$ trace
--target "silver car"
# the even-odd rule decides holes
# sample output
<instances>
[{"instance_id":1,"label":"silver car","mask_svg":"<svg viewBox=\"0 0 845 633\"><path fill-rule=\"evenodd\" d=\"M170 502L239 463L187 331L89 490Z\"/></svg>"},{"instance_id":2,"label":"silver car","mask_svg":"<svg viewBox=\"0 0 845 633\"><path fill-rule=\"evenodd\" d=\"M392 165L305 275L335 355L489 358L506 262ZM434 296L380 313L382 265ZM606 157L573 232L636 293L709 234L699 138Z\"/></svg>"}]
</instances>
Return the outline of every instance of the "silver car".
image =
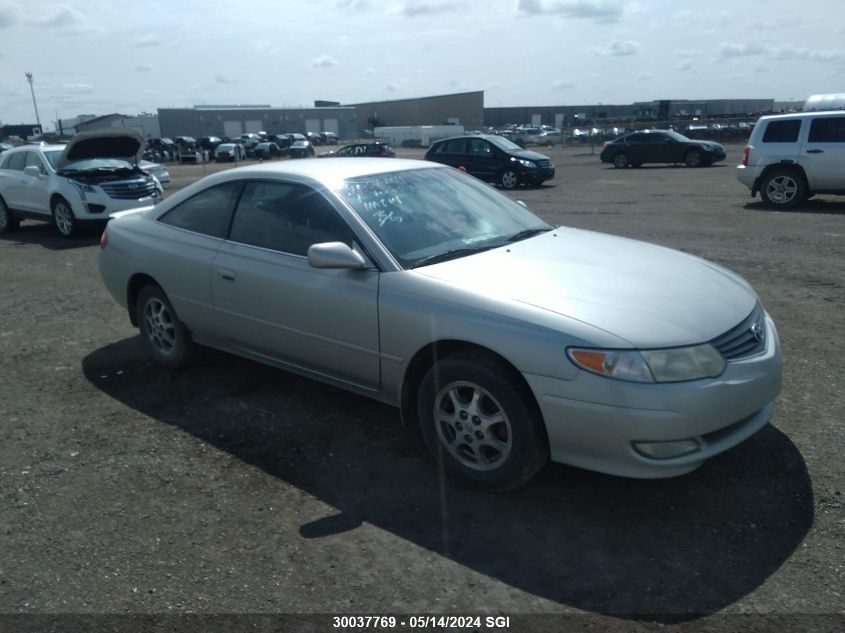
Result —
<instances>
[{"instance_id":1,"label":"silver car","mask_svg":"<svg viewBox=\"0 0 845 633\"><path fill-rule=\"evenodd\" d=\"M194 344L210 346L320 380L396 406L406 424L419 424L428 447L453 475L493 490L515 487L529 479L548 459L611 474L634 477L669 477L689 472L707 459L743 441L769 423L781 384L782 364L777 329L750 286L736 274L702 259L651 244L565 227L552 227L524 207L458 170L417 160L330 159L245 167L214 174L177 193L150 211L117 213L103 237L98 263L107 289L128 311L153 359L169 367L188 362Z\"/></svg>"}]
</instances>

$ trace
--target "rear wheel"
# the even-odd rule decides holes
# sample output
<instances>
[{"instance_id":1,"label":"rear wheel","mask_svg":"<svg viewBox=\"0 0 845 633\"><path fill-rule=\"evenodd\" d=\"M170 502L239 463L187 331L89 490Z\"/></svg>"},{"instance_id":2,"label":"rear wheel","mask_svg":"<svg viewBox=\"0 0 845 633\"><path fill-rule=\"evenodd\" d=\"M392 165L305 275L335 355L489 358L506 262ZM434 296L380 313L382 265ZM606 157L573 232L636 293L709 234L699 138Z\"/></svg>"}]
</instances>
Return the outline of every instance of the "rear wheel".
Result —
<instances>
[{"instance_id":1,"label":"rear wheel","mask_svg":"<svg viewBox=\"0 0 845 633\"><path fill-rule=\"evenodd\" d=\"M624 168L628 167L629 163L629 159L625 153L620 152L614 157L613 162L615 168Z\"/></svg>"},{"instance_id":2,"label":"rear wheel","mask_svg":"<svg viewBox=\"0 0 845 633\"><path fill-rule=\"evenodd\" d=\"M0 234L12 232L18 229L20 220L13 216L2 198L0 198Z\"/></svg>"},{"instance_id":3,"label":"rear wheel","mask_svg":"<svg viewBox=\"0 0 845 633\"><path fill-rule=\"evenodd\" d=\"M54 224L56 228L62 237L69 238L75 236L78 232L78 223L72 210L69 203L62 198L58 198L53 202L52 209L52 213Z\"/></svg>"},{"instance_id":4,"label":"rear wheel","mask_svg":"<svg viewBox=\"0 0 845 633\"><path fill-rule=\"evenodd\" d=\"M796 171L788 169L775 169L767 174L761 184L760 192L763 203L772 208L793 208L806 198L806 189L803 178Z\"/></svg>"},{"instance_id":5,"label":"rear wheel","mask_svg":"<svg viewBox=\"0 0 845 633\"><path fill-rule=\"evenodd\" d=\"M167 297L160 287L151 284L143 287L139 292L136 303L136 321L139 325L143 342L156 363L173 368L183 366L189 362L193 351L193 345L186 329L179 319Z\"/></svg>"}]
</instances>

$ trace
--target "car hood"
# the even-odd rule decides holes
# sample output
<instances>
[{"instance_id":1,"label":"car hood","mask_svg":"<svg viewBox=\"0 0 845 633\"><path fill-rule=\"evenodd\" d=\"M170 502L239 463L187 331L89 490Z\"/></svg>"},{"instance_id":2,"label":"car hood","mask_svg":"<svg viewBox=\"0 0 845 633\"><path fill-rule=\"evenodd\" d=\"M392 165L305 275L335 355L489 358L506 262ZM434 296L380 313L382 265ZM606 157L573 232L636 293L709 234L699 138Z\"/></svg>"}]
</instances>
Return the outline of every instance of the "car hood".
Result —
<instances>
[{"instance_id":1,"label":"car hood","mask_svg":"<svg viewBox=\"0 0 845 633\"><path fill-rule=\"evenodd\" d=\"M651 244L604 234L567 228L560 228L530 239L463 258L420 268L415 272L482 295L523 303L590 324L629 342L634 347L642 349L688 345L710 341L735 326L751 313L757 301L754 290L738 275L703 259Z\"/></svg>"},{"instance_id":2,"label":"car hood","mask_svg":"<svg viewBox=\"0 0 845 633\"><path fill-rule=\"evenodd\" d=\"M142 136L136 131L127 129L80 133L72 137L65 147L56 165L57 170L61 170L74 161L106 158L125 160L131 164L137 164L143 153L145 142Z\"/></svg>"},{"instance_id":3,"label":"car hood","mask_svg":"<svg viewBox=\"0 0 845 633\"><path fill-rule=\"evenodd\" d=\"M696 144L703 146L719 149L724 149L722 145L719 143L711 141L697 141Z\"/></svg>"},{"instance_id":4,"label":"car hood","mask_svg":"<svg viewBox=\"0 0 845 633\"><path fill-rule=\"evenodd\" d=\"M509 152L512 156L520 158L534 161L541 160L548 160L550 158L538 152L528 150L514 150Z\"/></svg>"}]
</instances>

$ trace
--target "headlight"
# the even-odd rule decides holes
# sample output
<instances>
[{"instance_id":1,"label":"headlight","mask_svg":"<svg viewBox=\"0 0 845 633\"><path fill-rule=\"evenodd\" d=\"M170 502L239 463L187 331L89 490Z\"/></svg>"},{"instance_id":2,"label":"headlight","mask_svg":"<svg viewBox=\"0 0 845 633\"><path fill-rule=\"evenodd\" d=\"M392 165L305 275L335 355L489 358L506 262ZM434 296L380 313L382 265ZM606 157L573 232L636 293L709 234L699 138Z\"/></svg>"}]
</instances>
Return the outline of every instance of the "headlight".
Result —
<instances>
[{"instance_id":1,"label":"headlight","mask_svg":"<svg viewBox=\"0 0 845 633\"><path fill-rule=\"evenodd\" d=\"M87 200L86 199L85 193L96 193L96 190L93 186L70 179L67 181L76 188L80 195L83 200Z\"/></svg>"},{"instance_id":2,"label":"headlight","mask_svg":"<svg viewBox=\"0 0 845 633\"><path fill-rule=\"evenodd\" d=\"M533 162L529 160L523 159L516 159L520 164L527 168L536 168L536 164Z\"/></svg>"},{"instance_id":3,"label":"headlight","mask_svg":"<svg viewBox=\"0 0 845 633\"><path fill-rule=\"evenodd\" d=\"M691 347L636 351L579 349L571 347L567 352L570 360L580 368L606 377L635 382L679 382L719 376L726 368L726 361L711 345L706 344Z\"/></svg>"}]
</instances>

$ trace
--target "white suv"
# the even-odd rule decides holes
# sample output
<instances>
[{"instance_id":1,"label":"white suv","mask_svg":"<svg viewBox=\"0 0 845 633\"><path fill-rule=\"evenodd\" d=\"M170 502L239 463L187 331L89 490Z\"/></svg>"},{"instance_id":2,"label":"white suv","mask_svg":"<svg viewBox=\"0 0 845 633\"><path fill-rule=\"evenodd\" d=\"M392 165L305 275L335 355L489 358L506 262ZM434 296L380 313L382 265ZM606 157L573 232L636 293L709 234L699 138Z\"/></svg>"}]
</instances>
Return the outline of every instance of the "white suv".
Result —
<instances>
[{"instance_id":1,"label":"white suv","mask_svg":"<svg viewBox=\"0 0 845 633\"><path fill-rule=\"evenodd\" d=\"M67 145L26 145L0 153L0 233L13 232L24 218L52 221L62 236L70 237L77 233L82 223L107 221L112 212L151 206L161 200L162 189L155 177L143 171L137 164L145 144L139 133L129 130L78 134Z\"/></svg>"},{"instance_id":2,"label":"white suv","mask_svg":"<svg viewBox=\"0 0 845 633\"><path fill-rule=\"evenodd\" d=\"M845 195L845 111L813 112L760 117L744 150L743 161L737 168L737 179L750 188L752 197L759 192L764 203L771 208L791 208L815 194L832 194Z\"/></svg>"}]
</instances>

